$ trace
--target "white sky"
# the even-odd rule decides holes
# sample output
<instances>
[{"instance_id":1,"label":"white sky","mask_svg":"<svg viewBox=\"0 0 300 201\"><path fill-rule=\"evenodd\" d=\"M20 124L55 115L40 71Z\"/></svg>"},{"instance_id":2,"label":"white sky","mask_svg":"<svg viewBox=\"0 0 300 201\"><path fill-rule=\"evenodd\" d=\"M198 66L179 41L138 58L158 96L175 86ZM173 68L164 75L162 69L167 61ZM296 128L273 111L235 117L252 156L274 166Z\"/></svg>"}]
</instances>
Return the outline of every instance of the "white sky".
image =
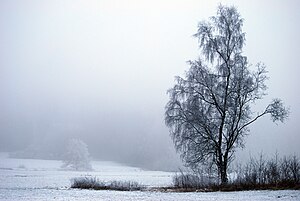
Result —
<instances>
[{"instance_id":1,"label":"white sky","mask_svg":"<svg viewBox=\"0 0 300 201\"><path fill-rule=\"evenodd\" d=\"M265 63L270 76L268 95L262 103L255 106L260 109L274 97L282 98L291 108L291 114L288 122L275 126L266 117L251 127L252 134L247 138L246 149L242 152L242 156L259 152L273 153L277 150L283 154L299 153L300 109L298 105L300 97L298 77L300 73L298 59L300 41L299 36L300 3L296 1L262 0L242 1L216 1L168 0L162 1L126 0L73 1L45 0L9 1L1 0L0 5L0 138L0 151L25 147L35 138L44 138L48 139L52 136L77 137L83 138L96 151L96 143L105 139L118 147L118 143L111 139L120 138L143 139L152 149L152 145L163 152L171 143L163 119L164 107L168 99L166 92L174 83L174 76L183 74L188 68L186 61L196 59L199 53L196 39L191 36L196 32L198 22L216 14L217 4L235 5L244 19L244 30L246 34L246 43L244 53L252 64L261 61Z\"/></svg>"}]
</instances>

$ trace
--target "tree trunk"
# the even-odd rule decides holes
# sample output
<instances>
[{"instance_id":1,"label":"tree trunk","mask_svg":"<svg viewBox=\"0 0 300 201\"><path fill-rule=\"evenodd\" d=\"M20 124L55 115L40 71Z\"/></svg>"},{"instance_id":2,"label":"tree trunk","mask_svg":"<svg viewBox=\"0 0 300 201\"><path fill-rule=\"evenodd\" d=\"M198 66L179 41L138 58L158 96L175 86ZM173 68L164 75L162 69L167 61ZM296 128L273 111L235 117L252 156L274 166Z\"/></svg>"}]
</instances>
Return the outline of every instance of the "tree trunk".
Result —
<instances>
[{"instance_id":1,"label":"tree trunk","mask_svg":"<svg viewBox=\"0 0 300 201\"><path fill-rule=\"evenodd\" d=\"M219 168L219 172L221 180L221 185L224 185L228 183L227 170L227 161L225 158L225 160L220 162L220 164L221 164Z\"/></svg>"},{"instance_id":2,"label":"tree trunk","mask_svg":"<svg viewBox=\"0 0 300 201\"><path fill-rule=\"evenodd\" d=\"M221 170L221 184L224 185L228 183L227 171L227 167L224 165L222 165Z\"/></svg>"}]
</instances>

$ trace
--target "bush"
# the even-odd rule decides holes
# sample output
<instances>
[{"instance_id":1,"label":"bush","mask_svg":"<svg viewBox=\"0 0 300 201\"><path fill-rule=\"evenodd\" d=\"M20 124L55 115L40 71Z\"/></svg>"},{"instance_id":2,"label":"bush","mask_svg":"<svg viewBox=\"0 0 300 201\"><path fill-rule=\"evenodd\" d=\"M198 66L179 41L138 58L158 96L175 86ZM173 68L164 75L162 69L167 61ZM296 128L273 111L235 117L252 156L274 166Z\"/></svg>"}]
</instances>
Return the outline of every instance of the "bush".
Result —
<instances>
[{"instance_id":1,"label":"bush","mask_svg":"<svg viewBox=\"0 0 300 201\"><path fill-rule=\"evenodd\" d=\"M106 182L100 181L95 177L78 177L80 178L75 178L70 181L72 181L71 188L87 189L102 190L108 190L127 191L132 191L143 190L145 187L141 185L137 182L133 181L116 181Z\"/></svg>"},{"instance_id":2,"label":"bush","mask_svg":"<svg viewBox=\"0 0 300 201\"><path fill-rule=\"evenodd\" d=\"M77 177L79 178L74 178L71 180L72 184L71 183L71 188L89 189L95 189L99 190L101 189L105 190L106 188L106 186L104 182L100 182L96 177Z\"/></svg>"},{"instance_id":3,"label":"bush","mask_svg":"<svg viewBox=\"0 0 300 201\"><path fill-rule=\"evenodd\" d=\"M187 190L190 189L190 190L195 189L201 189L206 188L209 186L214 186L217 182L217 176L212 174L206 169L199 169L199 171L198 172L192 171L194 172L184 172L181 170L173 176L173 185L175 188L179 188Z\"/></svg>"},{"instance_id":4,"label":"bush","mask_svg":"<svg viewBox=\"0 0 300 201\"><path fill-rule=\"evenodd\" d=\"M173 177L174 191L193 191L197 190L204 191L230 191L270 189L274 190L285 189L300 189L300 162L298 157L294 155L294 156L279 158L277 153L273 158L265 158L262 154L257 158L251 157L249 161L243 165L239 164L236 167L229 176L229 183L224 185L219 185L218 181L215 176L204 171L200 171L197 173L185 173L181 171Z\"/></svg>"},{"instance_id":5,"label":"bush","mask_svg":"<svg viewBox=\"0 0 300 201\"><path fill-rule=\"evenodd\" d=\"M204 185L200 182L200 178L197 176L189 173L185 173L181 172L180 174L175 174L173 178L173 183L175 188L185 188L183 189L197 188L201 187Z\"/></svg>"},{"instance_id":6,"label":"bush","mask_svg":"<svg viewBox=\"0 0 300 201\"><path fill-rule=\"evenodd\" d=\"M230 183L233 185L240 186L247 190L254 189L276 189L299 188L300 168L300 164L299 160L296 156L279 158L277 153L274 158L265 159L261 153L259 159L251 158L250 161L243 166L240 165L235 171L237 173L237 177Z\"/></svg>"}]
</instances>

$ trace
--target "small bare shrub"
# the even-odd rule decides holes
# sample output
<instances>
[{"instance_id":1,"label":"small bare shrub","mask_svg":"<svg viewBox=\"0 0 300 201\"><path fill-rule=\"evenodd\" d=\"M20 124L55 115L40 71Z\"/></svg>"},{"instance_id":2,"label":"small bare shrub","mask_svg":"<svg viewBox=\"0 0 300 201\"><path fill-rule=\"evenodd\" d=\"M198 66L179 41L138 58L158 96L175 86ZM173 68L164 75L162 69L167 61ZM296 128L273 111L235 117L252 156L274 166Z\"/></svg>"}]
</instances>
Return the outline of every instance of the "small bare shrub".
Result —
<instances>
[{"instance_id":1,"label":"small bare shrub","mask_svg":"<svg viewBox=\"0 0 300 201\"><path fill-rule=\"evenodd\" d=\"M291 159L287 157L285 155L281 161L280 166L280 177L281 181L283 181L288 182L292 180L292 173L290 169Z\"/></svg>"},{"instance_id":2,"label":"small bare shrub","mask_svg":"<svg viewBox=\"0 0 300 201\"><path fill-rule=\"evenodd\" d=\"M72 179L71 189L72 188L86 189L103 190L108 190L127 191L132 191L143 190L145 187L137 182L133 181L118 181L106 182L100 181L95 177L78 177L80 178L76 178Z\"/></svg>"},{"instance_id":3,"label":"small bare shrub","mask_svg":"<svg viewBox=\"0 0 300 201\"><path fill-rule=\"evenodd\" d=\"M299 189L300 167L300 161L296 156L279 158L277 152L273 158L265 159L261 153L259 159L251 157L250 161L243 166L241 165L235 170L237 175L230 185L235 185L239 188L244 190L257 189Z\"/></svg>"},{"instance_id":4,"label":"small bare shrub","mask_svg":"<svg viewBox=\"0 0 300 201\"><path fill-rule=\"evenodd\" d=\"M175 174L173 177L173 184L175 188L190 189L196 189L205 188L206 186L213 185L217 182L217 178L212 176L213 175L205 173L202 171L200 171L196 173L194 171L193 173L189 172L183 172L181 169L180 172Z\"/></svg>"},{"instance_id":5,"label":"small bare shrub","mask_svg":"<svg viewBox=\"0 0 300 201\"><path fill-rule=\"evenodd\" d=\"M179 174L175 174L173 178L173 181L174 187L179 188L186 188L184 189L193 188L198 188L202 186L201 182L199 177L195 175L187 173L182 173L182 172Z\"/></svg>"},{"instance_id":6,"label":"small bare shrub","mask_svg":"<svg viewBox=\"0 0 300 201\"><path fill-rule=\"evenodd\" d=\"M294 182L299 183L300 181L300 163L299 158L295 157L297 156L295 155L290 159L289 168L291 172L292 176Z\"/></svg>"},{"instance_id":7,"label":"small bare shrub","mask_svg":"<svg viewBox=\"0 0 300 201\"><path fill-rule=\"evenodd\" d=\"M105 183L100 181L95 177L77 177L79 178L74 178L71 180L72 184L71 183L71 188L89 189L95 189L99 190L101 189L105 190L106 189L106 185Z\"/></svg>"}]
</instances>

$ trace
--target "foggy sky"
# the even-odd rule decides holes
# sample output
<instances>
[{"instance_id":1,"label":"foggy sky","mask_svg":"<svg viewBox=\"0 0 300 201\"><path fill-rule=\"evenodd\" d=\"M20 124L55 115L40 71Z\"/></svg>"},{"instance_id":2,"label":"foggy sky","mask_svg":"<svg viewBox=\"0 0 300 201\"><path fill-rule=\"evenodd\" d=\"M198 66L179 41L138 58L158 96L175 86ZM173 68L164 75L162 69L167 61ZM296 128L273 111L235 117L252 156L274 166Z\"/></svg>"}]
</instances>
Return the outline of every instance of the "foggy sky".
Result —
<instances>
[{"instance_id":1,"label":"foggy sky","mask_svg":"<svg viewBox=\"0 0 300 201\"><path fill-rule=\"evenodd\" d=\"M80 1L36 0L18 1L1 0L0 8L0 151L12 151L21 150L33 146L47 152L59 152L63 150L65 141L71 138L79 138L88 144L91 155L95 158L133 163L153 168L174 166L178 164L178 157L175 153L168 131L164 123L164 107L168 100L166 92L174 83L174 76L181 75L188 69L187 60L197 59L199 52L197 40L191 36L196 32L198 22L216 14L219 1L150 1L118 0ZM300 114L299 76L300 28L300 4L296 1L235 1L220 1L226 5L236 5L244 20L244 30L246 34L246 45L243 51L252 65L260 61L266 64L270 78L267 83L269 88L267 97L254 107L260 111L272 98L279 97L291 108L291 115L285 124L273 124L267 116L251 126L251 133L247 138L246 148L239 152L238 156L246 156L262 151L267 154L272 154L277 151L281 154L299 154L300 130L299 118Z\"/></svg>"}]
</instances>

